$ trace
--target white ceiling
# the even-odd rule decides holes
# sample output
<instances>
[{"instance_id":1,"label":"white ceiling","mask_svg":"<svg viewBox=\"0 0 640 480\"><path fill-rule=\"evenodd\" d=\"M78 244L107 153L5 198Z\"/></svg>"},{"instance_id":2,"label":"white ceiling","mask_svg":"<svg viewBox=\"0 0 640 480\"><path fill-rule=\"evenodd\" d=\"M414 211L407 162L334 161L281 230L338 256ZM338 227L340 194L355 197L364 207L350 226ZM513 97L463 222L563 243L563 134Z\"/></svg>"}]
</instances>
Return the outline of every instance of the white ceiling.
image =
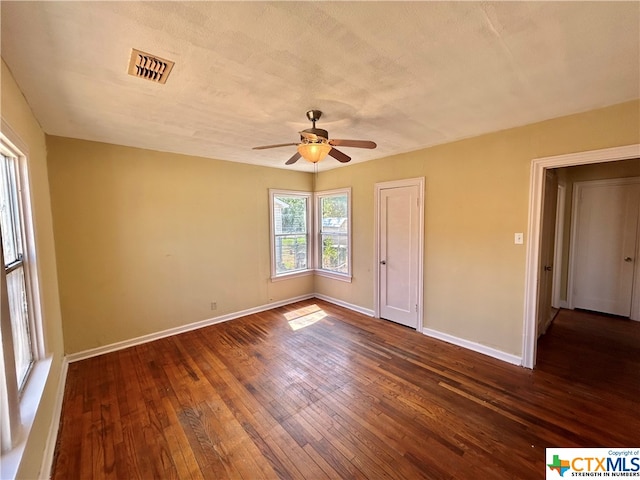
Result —
<instances>
[{"instance_id":1,"label":"white ceiling","mask_svg":"<svg viewBox=\"0 0 640 480\"><path fill-rule=\"evenodd\" d=\"M45 132L55 135L269 166L310 170L312 165L301 160L293 167L283 166L296 147L254 151L252 146L299 141L298 131L311 126L304 113L312 107L325 112L317 127L329 130L330 138L375 140L377 150L340 148L358 162L414 150L467 137L640 98L640 2L130 2L17 2L1 1L1 53ZM132 47L177 62L166 84L161 85L126 75ZM341 164L329 157L320 168L335 168Z\"/></svg>"}]
</instances>

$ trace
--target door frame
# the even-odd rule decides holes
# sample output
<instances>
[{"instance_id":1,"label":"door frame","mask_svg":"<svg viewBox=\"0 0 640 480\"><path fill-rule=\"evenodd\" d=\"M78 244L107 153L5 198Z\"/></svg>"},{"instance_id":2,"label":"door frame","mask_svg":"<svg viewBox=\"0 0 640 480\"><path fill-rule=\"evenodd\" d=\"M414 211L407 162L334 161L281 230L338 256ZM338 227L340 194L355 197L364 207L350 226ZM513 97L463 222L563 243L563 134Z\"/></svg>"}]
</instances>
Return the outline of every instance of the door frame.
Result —
<instances>
[{"instance_id":1,"label":"door frame","mask_svg":"<svg viewBox=\"0 0 640 480\"><path fill-rule=\"evenodd\" d=\"M418 271L418 285L417 300L418 306L416 331L422 332L423 328L424 255L424 212L425 180L424 176L414 178L393 181L381 182L374 184L374 263L373 271L374 273L374 318L380 318L380 276L379 263L381 260L380 243L380 204L381 190L404 187L417 186L419 194L418 203L418 211L419 221L418 230L419 234L418 245L418 254L419 258Z\"/></svg>"},{"instance_id":2,"label":"door frame","mask_svg":"<svg viewBox=\"0 0 640 480\"><path fill-rule=\"evenodd\" d=\"M526 256L522 356L522 366L532 369L535 365L537 344L536 333L539 252L541 241L541 217L545 171L547 169L640 158L640 144L634 144L625 146L546 157L536 158L531 161L530 176L528 222L529 242L527 242Z\"/></svg>"},{"instance_id":3,"label":"door frame","mask_svg":"<svg viewBox=\"0 0 640 480\"><path fill-rule=\"evenodd\" d=\"M579 199L583 188L587 186L613 186L635 184L640 184L640 177L626 177L622 178L617 178L598 180L583 181L574 183L573 192L570 235L570 246L568 264L567 291L567 298L568 308L575 309L573 290L573 285L575 281L575 276L576 262L575 253L577 245L577 231L578 227L577 223L578 217ZM638 318L633 306L636 304L638 282L634 282L632 293L632 301L630 317L636 321ZM635 262L636 272L634 272L634 277L638 278L638 262ZM634 252L635 258L637 258L636 252Z\"/></svg>"}]
</instances>

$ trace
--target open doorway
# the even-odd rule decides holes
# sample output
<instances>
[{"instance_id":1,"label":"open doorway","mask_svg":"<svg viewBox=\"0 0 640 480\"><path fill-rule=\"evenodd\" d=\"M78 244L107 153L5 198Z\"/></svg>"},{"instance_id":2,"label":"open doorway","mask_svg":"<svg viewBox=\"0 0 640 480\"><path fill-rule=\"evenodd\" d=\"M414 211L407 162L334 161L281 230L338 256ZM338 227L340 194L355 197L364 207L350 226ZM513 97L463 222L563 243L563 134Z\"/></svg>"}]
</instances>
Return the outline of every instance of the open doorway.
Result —
<instances>
[{"instance_id":1,"label":"open doorway","mask_svg":"<svg viewBox=\"0 0 640 480\"><path fill-rule=\"evenodd\" d=\"M639 241L640 201L640 159L619 161L559 168L546 170L543 196L537 324L537 338L544 334L560 308L575 308L640 320L632 315L633 284L640 279L640 268L636 260ZM567 191L571 197L566 200Z\"/></svg>"},{"instance_id":2,"label":"open doorway","mask_svg":"<svg viewBox=\"0 0 640 480\"><path fill-rule=\"evenodd\" d=\"M627 146L537 159L533 160L531 166L531 176L529 210L529 241L527 245L526 275L525 284L525 303L522 365L528 368L533 368L535 364L538 333L538 314L540 310L540 270L545 267L541 253L543 242L543 218L545 185L548 170L585 165L601 164L605 165L609 163L640 158L640 144ZM565 198L570 198L569 191ZM547 228L544 233L549 236Z\"/></svg>"}]
</instances>

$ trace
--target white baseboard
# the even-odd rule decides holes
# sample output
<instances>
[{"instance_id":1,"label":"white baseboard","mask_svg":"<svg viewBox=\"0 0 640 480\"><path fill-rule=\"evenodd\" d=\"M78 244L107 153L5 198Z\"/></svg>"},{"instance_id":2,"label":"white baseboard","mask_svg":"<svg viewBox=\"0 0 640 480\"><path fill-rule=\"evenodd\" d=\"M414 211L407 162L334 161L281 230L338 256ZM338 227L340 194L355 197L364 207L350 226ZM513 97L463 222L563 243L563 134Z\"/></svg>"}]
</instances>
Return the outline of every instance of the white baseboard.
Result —
<instances>
[{"instance_id":1,"label":"white baseboard","mask_svg":"<svg viewBox=\"0 0 640 480\"><path fill-rule=\"evenodd\" d=\"M112 344L67 355L63 360L56 395L56 401L40 470L40 478L48 478L51 470L61 416L68 368L69 363L120 350L170 336L190 331L279 307L301 301L316 298L374 318L375 311L321 294L308 294L228 314L149 334ZM522 358L505 352L428 328L423 328L422 334L516 365L521 365Z\"/></svg>"},{"instance_id":2,"label":"white baseboard","mask_svg":"<svg viewBox=\"0 0 640 480\"><path fill-rule=\"evenodd\" d=\"M68 361L66 357L63 359L57 387L55 403L44 452L40 469L39 478L44 478L49 479L53 461L60 423L68 368Z\"/></svg>"},{"instance_id":3,"label":"white baseboard","mask_svg":"<svg viewBox=\"0 0 640 480\"><path fill-rule=\"evenodd\" d=\"M108 345L67 355L65 365L66 374L66 364L108 353L186 332L268 310L300 301L317 298L371 317L374 316L375 311L321 294L309 294L301 296L267 304L228 314L149 334ZM505 352L428 328L423 328L422 333L426 335L516 365L521 365L522 358Z\"/></svg>"},{"instance_id":4,"label":"white baseboard","mask_svg":"<svg viewBox=\"0 0 640 480\"><path fill-rule=\"evenodd\" d=\"M522 364L522 358L518 356L511 354L477 343L428 328L423 328L422 333L426 335L476 352L519 366Z\"/></svg>"},{"instance_id":5,"label":"white baseboard","mask_svg":"<svg viewBox=\"0 0 640 480\"><path fill-rule=\"evenodd\" d=\"M522 363L522 358L490 347L434 330L427 328L423 328L422 333L428 336L489 356L511 364L520 366ZM320 294L315 294L316 298L329 302L371 317L376 316L373 310L364 308L347 302Z\"/></svg>"},{"instance_id":6,"label":"white baseboard","mask_svg":"<svg viewBox=\"0 0 640 480\"><path fill-rule=\"evenodd\" d=\"M354 311L371 317L375 316L373 310L362 307L331 297L321 294L315 293L314 297Z\"/></svg>"},{"instance_id":7,"label":"white baseboard","mask_svg":"<svg viewBox=\"0 0 640 480\"><path fill-rule=\"evenodd\" d=\"M301 296L267 304L236 312L180 326L111 344L67 355L68 362L71 363L138 345L175 335L231 320L248 315L260 312L312 298L314 298L314 294L310 294Z\"/></svg>"}]
</instances>

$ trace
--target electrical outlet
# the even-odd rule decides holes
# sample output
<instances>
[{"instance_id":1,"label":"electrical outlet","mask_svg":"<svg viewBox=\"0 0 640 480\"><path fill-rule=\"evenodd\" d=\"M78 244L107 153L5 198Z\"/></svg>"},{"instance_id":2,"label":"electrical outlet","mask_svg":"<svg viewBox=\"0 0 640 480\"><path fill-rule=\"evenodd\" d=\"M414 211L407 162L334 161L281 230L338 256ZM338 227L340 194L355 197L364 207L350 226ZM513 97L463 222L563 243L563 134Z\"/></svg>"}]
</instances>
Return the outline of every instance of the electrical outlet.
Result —
<instances>
[{"instance_id":1,"label":"electrical outlet","mask_svg":"<svg viewBox=\"0 0 640 480\"><path fill-rule=\"evenodd\" d=\"M217 308L217 302L211 302L211 310L216 310Z\"/></svg>"},{"instance_id":2,"label":"electrical outlet","mask_svg":"<svg viewBox=\"0 0 640 480\"><path fill-rule=\"evenodd\" d=\"M514 238L514 243L517 244L523 244L523 233L515 233Z\"/></svg>"}]
</instances>

